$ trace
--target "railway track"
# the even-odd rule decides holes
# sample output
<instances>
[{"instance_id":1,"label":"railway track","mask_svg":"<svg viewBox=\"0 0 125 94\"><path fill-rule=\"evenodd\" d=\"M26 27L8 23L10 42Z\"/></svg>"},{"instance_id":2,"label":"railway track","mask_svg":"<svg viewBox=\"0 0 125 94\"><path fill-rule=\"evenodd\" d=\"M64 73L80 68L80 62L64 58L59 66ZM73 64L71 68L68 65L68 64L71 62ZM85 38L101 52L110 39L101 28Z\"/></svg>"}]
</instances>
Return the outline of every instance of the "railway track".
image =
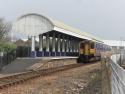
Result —
<instances>
[{"instance_id":1,"label":"railway track","mask_svg":"<svg viewBox=\"0 0 125 94\"><path fill-rule=\"evenodd\" d=\"M0 89L4 89L3 88L18 84L25 82L25 81L33 79L37 77L49 75L49 74L61 71L66 70L73 68L74 68L87 65L90 64L90 63L86 64L74 64L62 66L54 68L45 69L33 71L23 72L24 73L14 74L9 76L1 77L0 80Z\"/></svg>"}]
</instances>

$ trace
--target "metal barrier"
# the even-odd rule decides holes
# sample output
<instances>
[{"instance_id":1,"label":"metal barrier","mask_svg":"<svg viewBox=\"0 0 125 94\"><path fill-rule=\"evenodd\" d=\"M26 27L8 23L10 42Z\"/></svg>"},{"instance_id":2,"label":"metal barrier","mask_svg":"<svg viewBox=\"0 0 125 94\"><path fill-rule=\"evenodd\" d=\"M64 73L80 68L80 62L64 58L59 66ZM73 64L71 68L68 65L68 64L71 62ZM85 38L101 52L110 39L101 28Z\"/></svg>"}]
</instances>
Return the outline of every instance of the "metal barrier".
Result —
<instances>
[{"instance_id":1,"label":"metal barrier","mask_svg":"<svg viewBox=\"0 0 125 94\"><path fill-rule=\"evenodd\" d=\"M112 61L111 64L112 73L111 78L111 85L112 87L111 86L112 90L112 94L125 94L125 70L119 65L119 61L121 57L120 58L120 54L115 54L117 55L112 55L111 58Z\"/></svg>"},{"instance_id":2,"label":"metal barrier","mask_svg":"<svg viewBox=\"0 0 125 94\"><path fill-rule=\"evenodd\" d=\"M0 56L0 69L1 71L2 67L10 63L14 60L16 59L16 50L12 50L11 52L4 53L4 54Z\"/></svg>"}]
</instances>

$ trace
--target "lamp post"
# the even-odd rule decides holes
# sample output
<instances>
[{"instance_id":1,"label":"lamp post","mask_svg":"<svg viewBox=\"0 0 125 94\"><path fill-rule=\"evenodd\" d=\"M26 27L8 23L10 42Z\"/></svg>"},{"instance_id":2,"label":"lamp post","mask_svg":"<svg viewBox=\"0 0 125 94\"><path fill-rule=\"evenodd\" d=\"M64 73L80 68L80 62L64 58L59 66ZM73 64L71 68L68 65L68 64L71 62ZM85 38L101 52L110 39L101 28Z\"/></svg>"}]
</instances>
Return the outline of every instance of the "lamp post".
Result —
<instances>
[{"instance_id":1,"label":"lamp post","mask_svg":"<svg viewBox=\"0 0 125 94\"><path fill-rule=\"evenodd\" d=\"M120 65L124 64L123 63L124 55L125 55L124 48L124 43L125 39L124 41L121 37L120 40Z\"/></svg>"},{"instance_id":2,"label":"lamp post","mask_svg":"<svg viewBox=\"0 0 125 94\"><path fill-rule=\"evenodd\" d=\"M121 67L122 62L122 58L121 60L122 54L121 56L122 52L122 38L120 36L120 46L119 44L120 48L119 51L120 49L120 62L119 63Z\"/></svg>"},{"instance_id":3,"label":"lamp post","mask_svg":"<svg viewBox=\"0 0 125 94\"><path fill-rule=\"evenodd\" d=\"M123 40L122 43L123 48L122 49L122 63L123 65L125 61L124 56L125 58L125 40Z\"/></svg>"}]
</instances>

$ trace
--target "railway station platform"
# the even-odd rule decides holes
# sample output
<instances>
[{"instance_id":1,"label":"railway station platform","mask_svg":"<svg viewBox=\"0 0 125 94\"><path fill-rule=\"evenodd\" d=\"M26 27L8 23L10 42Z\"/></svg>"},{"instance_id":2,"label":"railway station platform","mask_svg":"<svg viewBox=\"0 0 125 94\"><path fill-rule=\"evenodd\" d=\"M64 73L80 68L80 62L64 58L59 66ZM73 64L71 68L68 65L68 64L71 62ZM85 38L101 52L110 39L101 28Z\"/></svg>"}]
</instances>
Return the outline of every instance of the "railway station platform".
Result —
<instances>
[{"instance_id":1,"label":"railway station platform","mask_svg":"<svg viewBox=\"0 0 125 94\"><path fill-rule=\"evenodd\" d=\"M66 56L68 57L64 56L60 56L62 57L42 57L30 58L25 57L27 58L17 58L20 59L31 59L38 60L36 59L40 60L38 59L43 60L49 60L62 59L77 59L79 57L70 57Z\"/></svg>"},{"instance_id":2,"label":"railway station platform","mask_svg":"<svg viewBox=\"0 0 125 94\"><path fill-rule=\"evenodd\" d=\"M35 57L33 58L39 57L43 57L60 56L78 56L79 54L79 44L81 41L88 40L92 40L96 42L101 42L100 38L98 38L92 35L82 31L74 28L61 22L54 20L46 16L41 15L41 14L34 13L31 13L20 16L13 24L12 29L12 31L13 31L26 35L31 42L31 43L26 45L31 46L31 48L29 54L30 57ZM38 38L38 43L36 42L36 38Z\"/></svg>"}]
</instances>

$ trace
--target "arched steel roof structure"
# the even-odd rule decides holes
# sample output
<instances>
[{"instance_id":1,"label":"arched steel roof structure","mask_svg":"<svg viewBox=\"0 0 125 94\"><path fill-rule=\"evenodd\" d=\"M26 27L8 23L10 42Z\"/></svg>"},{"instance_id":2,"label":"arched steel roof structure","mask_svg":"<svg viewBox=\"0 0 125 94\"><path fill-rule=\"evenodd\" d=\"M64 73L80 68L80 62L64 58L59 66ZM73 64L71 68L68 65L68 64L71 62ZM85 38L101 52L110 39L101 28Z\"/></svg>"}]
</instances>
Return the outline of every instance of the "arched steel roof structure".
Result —
<instances>
[{"instance_id":1,"label":"arched steel roof structure","mask_svg":"<svg viewBox=\"0 0 125 94\"><path fill-rule=\"evenodd\" d=\"M91 40L99 42L102 42L101 39L98 38L92 35L87 33L71 27L72 26L65 25L65 24L52 19L48 17L43 16L39 14L33 13L29 14L27 14L22 16L16 20L17 21L13 23L13 31L19 32L25 34L29 36L39 36L37 35L42 34L47 32L51 32L53 30L69 35L83 39Z\"/></svg>"}]
</instances>

